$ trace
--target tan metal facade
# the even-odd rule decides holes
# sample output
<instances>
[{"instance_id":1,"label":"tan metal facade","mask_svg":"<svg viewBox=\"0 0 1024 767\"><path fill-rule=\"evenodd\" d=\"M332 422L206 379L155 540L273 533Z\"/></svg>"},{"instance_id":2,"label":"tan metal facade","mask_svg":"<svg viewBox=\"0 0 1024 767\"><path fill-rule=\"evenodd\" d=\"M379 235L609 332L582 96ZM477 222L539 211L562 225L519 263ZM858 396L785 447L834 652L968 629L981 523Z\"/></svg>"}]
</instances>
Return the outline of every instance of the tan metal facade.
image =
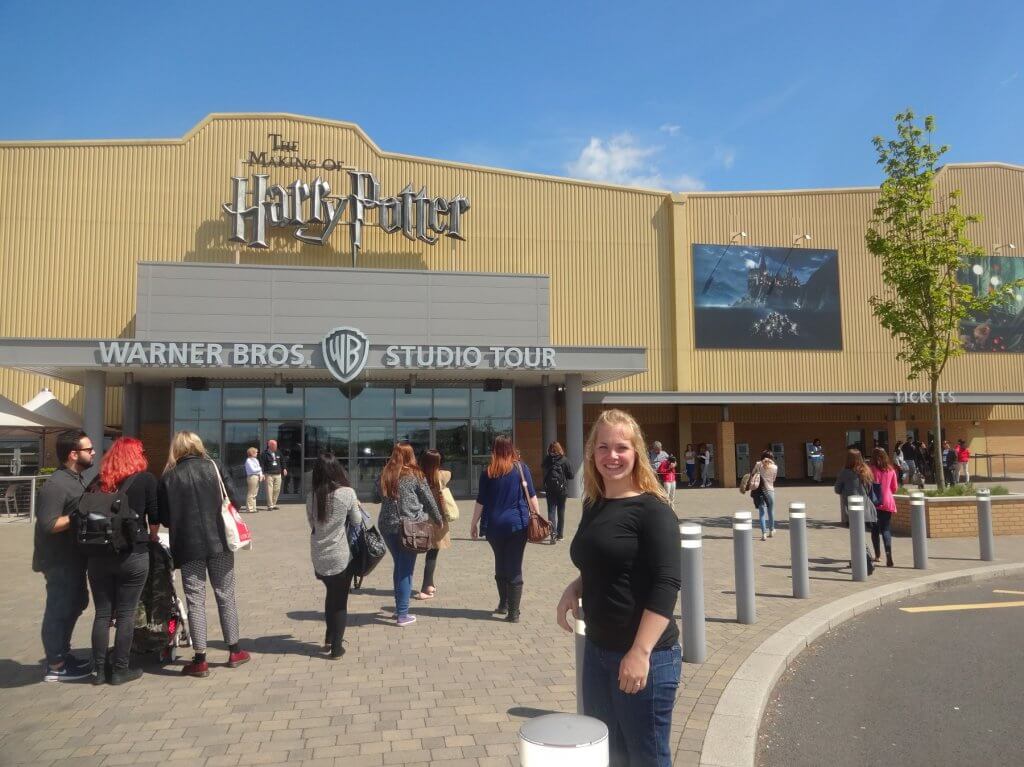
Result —
<instances>
[{"instance_id":1,"label":"tan metal facade","mask_svg":"<svg viewBox=\"0 0 1024 767\"><path fill-rule=\"evenodd\" d=\"M274 230L269 250L255 250L229 241L229 224L220 206L230 198L230 178L261 170L241 163L251 150L269 152L268 133L299 142L299 157L331 158L377 175L385 194L397 193L408 183L442 196L466 195L473 206L465 218L465 243L444 238L435 247L367 228L360 267L547 274L551 279L551 338L558 345L642 346L648 349L648 372L608 386L613 391L878 391L911 389L895 359L895 347L871 316L867 298L882 288L875 264L864 248L864 231L876 193L871 189L676 195L435 161L383 152L355 125L286 115L213 115L179 140L0 143L0 267L4 276L4 299L0 304L0 337L113 337L133 334L136 261L147 260L346 267L352 264L347 232L337 232L328 247L302 244L286 230ZM836 352L697 351L693 345L691 244L726 243L736 230L747 231L746 244L789 246L797 233L811 233L813 247L839 250L844 350ZM978 243L1024 242L1024 168L995 165L947 167L941 183L965 190L965 207L986 217L972 234ZM954 362L943 388L958 391L1019 391L1024 361L1016 355L970 356ZM2 369L0 393L22 403L51 381ZM271 184L323 176L337 189L346 189L344 172L277 168L269 170ZM119 422L119 392L108 393L108 422ZM56 396L81 407L73 387L57 383Z\"/></svg>"}]
</instances>

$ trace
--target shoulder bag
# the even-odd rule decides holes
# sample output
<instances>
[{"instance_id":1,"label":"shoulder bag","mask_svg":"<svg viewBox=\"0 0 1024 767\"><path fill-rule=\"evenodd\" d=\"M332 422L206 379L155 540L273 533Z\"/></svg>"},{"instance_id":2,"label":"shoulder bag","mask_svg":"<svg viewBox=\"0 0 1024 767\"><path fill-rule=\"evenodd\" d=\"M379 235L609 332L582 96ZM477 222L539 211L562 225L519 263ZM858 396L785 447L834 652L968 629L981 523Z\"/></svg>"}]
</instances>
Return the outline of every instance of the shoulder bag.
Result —
<instances>
[{"instance_id":1,"label":"shoulder bag","mask_svg":"<svg viewBox=\"0 0 1024 767\"><path fill-rule=\"evenodd\" d=\"M244 548L252 548L252 539L251 532L230 500L219 469L214 461L210 460L211 465L218 480L221 493L221 517L224 529L227 546L230 551L234 552Z\"/></svg>"},{"instance_id":2,"label":"shoulder bag","mask_svg":"<svg viewBox=\"0 0 1024 767\"><path fill-rule=\"evenodd\" d=\"M520 476L522 490L529 514L529 518L527 528L527 540L531 543L543 543L549 541L551 525L549 521L541 517L534 511L530 502L527 483L522 468L521 464L517 461L516 466Z\"/></svg>"},{"instance_id":3,"label":"shoulder bag","mask_svg":"<svg viewBox=\"0 0 1024 767\"><path fill-rule=\"evenodd\" d=\"M429 517L421 522L408 519L401 519L400 543L404 549L413 553L425 553L435 547L435 535L436 527ZM417 494L421 496L425 494L429 495L429 489L425 489L425 484L417 481Z\"/></svg>"}]
</instances>

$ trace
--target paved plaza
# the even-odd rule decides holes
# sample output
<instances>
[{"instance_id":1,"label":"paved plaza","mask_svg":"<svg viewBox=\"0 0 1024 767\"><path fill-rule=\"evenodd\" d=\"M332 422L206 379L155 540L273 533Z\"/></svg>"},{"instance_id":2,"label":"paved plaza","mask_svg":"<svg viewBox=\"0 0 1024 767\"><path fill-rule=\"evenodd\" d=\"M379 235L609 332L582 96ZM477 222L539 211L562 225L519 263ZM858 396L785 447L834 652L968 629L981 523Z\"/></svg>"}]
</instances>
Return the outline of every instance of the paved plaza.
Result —
<instances>
[{"instance_id":1,"label":"paved plaza","mask_svg":"<svg viewBox=\"0 0 1024 767\"><path fill-rule=\"evenodd\" d=\"M210 593L211 673L208 679L181 678L178 666L145 665L147 673L139 682L121 687L41 683L39 624L43 606L43 577L30 571L31 528L24 519L0 522L0 764L75 765L183 764L211 766L265 764L360 766L397 764L518 765L516 732L526 718L547 712L576 710L572 637L554 626L554 604L573 574L567 544L528 546L522 623L513 626L491 616L496 599L489 546L468 539L470 502L453 528L453 547L440 555L435 600L412 603L418 622L409 628L394 627L390 558L352 595L346 657L334 663L321 656L323 588L310 571L305 515L298 505L249 517L257 547L237 556L242 643L254 655L251 664L229 670ZM850 582L847 531L838 526L837 498L828 486L779 488L776 498L782 529L768 542L755 541L758 623L748 627L735 623L730 514L749 507L749 501L732 489L679 491L675 502L679 518L704 523L708 660L702 665L685 664L672 728L677 765L698 765L705 730L724 687L746 657L771 634L802 613L860 589L914 577L909 539L895 540L895 569L880 568L866 585ZM785 505L798 499L807 503L813 598L791 599ZM931 570L960 570L979 563L976 539L930 540ZM999 560L1024 561L1024 537L996 539ZM87 656L92 607L78 624L73 645L79 656ZM581 506L570 501L567 534L576 528Z\"/></svg>"}]
</instances>

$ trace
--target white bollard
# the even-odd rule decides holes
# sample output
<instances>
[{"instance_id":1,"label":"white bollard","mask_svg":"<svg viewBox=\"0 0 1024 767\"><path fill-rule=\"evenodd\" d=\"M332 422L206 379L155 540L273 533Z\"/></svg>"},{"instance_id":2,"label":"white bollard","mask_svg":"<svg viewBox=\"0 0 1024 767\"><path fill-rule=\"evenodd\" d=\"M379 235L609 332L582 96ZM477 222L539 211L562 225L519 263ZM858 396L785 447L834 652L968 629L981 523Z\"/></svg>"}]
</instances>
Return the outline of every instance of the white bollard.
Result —
<instances>
[{"instance_id":1,"label":"white bollard","mask_svg":"<svg viewBox=\"0 0 1024 767\"><path fill-rule=\"evenodd\" d=\"M608 729L604 723L595 718L570 714L548 714L530 720L519 729L520 767L609 767Z\"/></svg>"}]
</instances>

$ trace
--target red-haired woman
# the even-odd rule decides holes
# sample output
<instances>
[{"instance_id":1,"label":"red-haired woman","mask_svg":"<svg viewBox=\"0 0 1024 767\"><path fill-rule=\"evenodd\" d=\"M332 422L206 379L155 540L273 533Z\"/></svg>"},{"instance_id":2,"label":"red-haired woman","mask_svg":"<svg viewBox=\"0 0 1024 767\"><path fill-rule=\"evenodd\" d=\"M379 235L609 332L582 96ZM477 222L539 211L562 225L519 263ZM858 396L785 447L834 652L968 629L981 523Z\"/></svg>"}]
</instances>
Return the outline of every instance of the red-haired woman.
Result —
<instances>
[{"instance_id":1,"label":"red-haired woman","mask_svg":"<svg viewBox=\"0 0 1024 767\"><path fill-rule=\"evenodd\" d=\"M149 572L148 540L157 533L159 526L156 476L147 471L148 463L142 443L133 437L121 437L115 441L102 460L98 477L91 489L95 492L125 494L130 508L140 517L132 548L125 552L90 556L88 563L88 578L95 606L95 614L91 638L94 667L94 685L106 682L117 685L138 679L143 673L139 668L129 669L129 660L138 603ZM115 643L109 673L105 669L111 616L116 617Z\"/></svg>"},{"instance_id":2,"label":"red-haired woman","mask_svg":"<svg viewBox=\"0 0 1024 767\"><path fill-rule=\"evenodd\" d=\"M500 602L494 612L505 615L508 622L519 622L520 606L523 589L522 565L527 538L527 530L531 511L540 513L530 469L520 462L518 453L511 439L500 435L495 439L489 466L481 474L471 527L471 537L476 540L482 533L492 547L495 563L495 576Z\"/></svg>"},{"instance_id":3,"label":"red-haired woman","mask_svg":"<svg viewBox=\"0 0 1024 767\"><path fill-rule=\"evenodd\" d=\"M394 448L390 458L381 475L380 486L383 499L378 519L378 527L392 556L394 563L393 580L396 609L396 623L401 628L415 623L416 617L409 614L409 605L412 588L412 578L415 567L416 554L403 548L401 544L402 521L406 519L417 522L430 520L439 525L444 522L433 495L416 460L414 450L409 442L399 442Z\"/></svg>"}]
</instances>

